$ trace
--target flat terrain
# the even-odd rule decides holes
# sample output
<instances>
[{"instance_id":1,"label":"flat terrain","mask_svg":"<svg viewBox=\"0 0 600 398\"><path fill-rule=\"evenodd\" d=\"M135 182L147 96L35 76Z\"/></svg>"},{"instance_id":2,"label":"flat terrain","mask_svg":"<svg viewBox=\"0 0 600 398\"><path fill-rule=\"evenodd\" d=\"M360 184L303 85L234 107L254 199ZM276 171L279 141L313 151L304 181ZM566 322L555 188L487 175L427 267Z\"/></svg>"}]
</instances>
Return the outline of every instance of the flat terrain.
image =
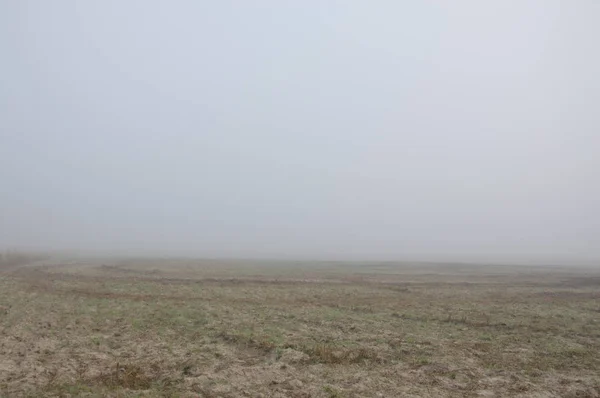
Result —
<instances>
[{"instance_id":1,"label":"flat terrain","mask_svg":"<svg viewBox=\"0 0 600 398\"><path fill-rule=\"evenodd\" d=\"M559 397L600 397L600 270L567 268L388 263L309 263L155 259L95 260L54 261L0 268L0 397L75 397L440 397L444 396Z\"/></svg>"}]
</instances>

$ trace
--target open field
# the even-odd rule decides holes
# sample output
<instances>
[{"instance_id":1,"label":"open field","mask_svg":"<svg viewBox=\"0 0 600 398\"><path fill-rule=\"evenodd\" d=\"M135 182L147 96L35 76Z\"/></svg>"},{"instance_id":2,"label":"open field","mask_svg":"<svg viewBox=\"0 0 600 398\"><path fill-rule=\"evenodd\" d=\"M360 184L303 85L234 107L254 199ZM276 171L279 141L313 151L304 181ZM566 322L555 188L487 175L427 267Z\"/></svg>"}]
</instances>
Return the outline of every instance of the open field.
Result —
<instances>
[{"instance_id":1,"label":"open field","mask_svg":"<svg viewBox=\"0 0 600 398\"><path fill-rule=\"evenodd\" d=\"M101 260L41 262L33 266L7 266L0 270L0 397L80 396L105 397L432 397L445 396L600 397L600 270L572 268L375 263L303 263L157 259Z\"/></svg>"}]
</instances>

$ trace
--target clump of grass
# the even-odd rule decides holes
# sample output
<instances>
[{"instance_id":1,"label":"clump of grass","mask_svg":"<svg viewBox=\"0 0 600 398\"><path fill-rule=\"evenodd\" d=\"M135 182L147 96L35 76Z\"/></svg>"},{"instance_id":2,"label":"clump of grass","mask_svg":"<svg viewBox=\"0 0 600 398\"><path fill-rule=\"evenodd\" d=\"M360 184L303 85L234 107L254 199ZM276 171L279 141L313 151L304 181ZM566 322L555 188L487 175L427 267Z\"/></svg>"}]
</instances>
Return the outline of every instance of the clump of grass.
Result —
<instances>
[{"instance_id":1,"label":"clump of grass","mask_svg":"<svg viewBox=\"0 0 600 398\"><path fill-rule=\"evenodd\" d=\"M467 315L463 314L459 317L454 317L452 313L449 313L447 317L443 321L447 323L461 324L473 326L491 326L491 317L488 313L482 312L477 315L475 319L470 319Z\"/></svg>"},{"instance_id":2,"label":"clump of grass","mask_svg":"<svg viewBox=\"0 0 600 398\"><path fill-rule=\"evenodd\" d=\"M47 372L48 379L44 390L45 394L53 396L78 396L96 391L106 394L110 391L118 391L123 389L133 391L152 390L161 392L162 396L171 396L176 390L176 384L178 381L163 376L157 373L161 369L148 370L137 364L124 364L116 363L114 366L94 377L86 378L85 375L88 370L88 364L80 364L77 374L78 377L75 383L69 382L70 383L59 382L58 373L56 369Z\"/></svg>"},{"instance_id":3,"label":"clump of grass","mask_svg":"<svg viewBox=\"0 0 600 398\"><path fill-rule=\"evenodd\" d=\"M146 375L141 366L133 364L120 365L118 362L111 371L106 373L101 374L95 378L96 383L102 385L113 388L120 387L136 390L145 390L150 388L152 383L152 378Z\"/></svg>"},{"instance_id":4,"label":"clump of grass","mask_svg":"<svg viewBox=\"0 0 600 398\"><path fill-rule=\"evenodd\" d=\"M276 344L267 336L261 335L257 336L253 334L248 335L239 333L239 334L223 332L217 334L220 338L227 342L236 344L257 349L266 353L270 352L276 348Z\"/></svg>"},{"instance_id":5,"label":"clump of grass","mask_svg":"<svg viewBox=\"0 0 600 398\"><path fill-rule=\"evenodd\" d=\"M328 364L344 364L361 363L370 360L376 360L378 356L374 350L365 347L351 348L339 348L329 344L319 344L309 347L302 347L299 349L307 354L316 362Z\"/></svg>"},{"instance_id":6,"label":"clump of grass","mask_svg":"<svg viewBox=\"0 0 600 398\"><path fill-rule=\"evenodd\" d=\"M342 395L341 391L338 390L331 386L327 386L329 385L323 387L323 391L328 394L328 397L331 398L340 398L343 396Z\"/></svg>"}]
</instances>

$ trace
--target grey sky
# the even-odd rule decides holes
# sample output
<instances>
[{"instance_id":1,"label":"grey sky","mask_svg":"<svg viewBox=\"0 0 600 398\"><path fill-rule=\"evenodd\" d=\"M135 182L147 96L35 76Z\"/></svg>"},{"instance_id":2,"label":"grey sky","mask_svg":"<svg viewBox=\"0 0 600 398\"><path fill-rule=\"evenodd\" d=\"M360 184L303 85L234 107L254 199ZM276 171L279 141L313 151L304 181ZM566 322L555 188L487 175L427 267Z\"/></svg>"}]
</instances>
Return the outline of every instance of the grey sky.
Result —
<instances>
[{"instance_id":1,"label":"grey sky","mask_svg":"<svg viewBox=\"0 0 600 398\"><path fill-rule=\"evenodd\" d=\"M285 1L1 1L0 11L0 247L66 248L203 255L359 259L537 260L555 262L600 259L600 1Z\"/></svg>"}]
</instances>

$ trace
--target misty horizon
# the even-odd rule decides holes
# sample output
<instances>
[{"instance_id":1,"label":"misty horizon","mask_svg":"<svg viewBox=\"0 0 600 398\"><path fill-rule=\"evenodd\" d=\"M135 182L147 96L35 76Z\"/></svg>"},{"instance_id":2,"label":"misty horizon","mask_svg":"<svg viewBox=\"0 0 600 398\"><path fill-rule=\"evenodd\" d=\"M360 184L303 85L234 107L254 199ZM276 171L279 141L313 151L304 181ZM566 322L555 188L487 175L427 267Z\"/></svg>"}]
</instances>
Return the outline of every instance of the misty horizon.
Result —
<instances>
[{"instance_id":1,"label":"misty horizon","mask_svg":"<svg viewBox=\"0 0 600 398\"><path fill-rule=\"evenodd\" d=\"M288 3L178 2L5 2L0 5L0 46L3 56L0 81L0 249L68 250L89 253L340 260L470 261L559 264L597 264L600 259L600 61L598 49L600 2L535 1L527 2L379 3Z\"/></svg>"}]
</instances>

